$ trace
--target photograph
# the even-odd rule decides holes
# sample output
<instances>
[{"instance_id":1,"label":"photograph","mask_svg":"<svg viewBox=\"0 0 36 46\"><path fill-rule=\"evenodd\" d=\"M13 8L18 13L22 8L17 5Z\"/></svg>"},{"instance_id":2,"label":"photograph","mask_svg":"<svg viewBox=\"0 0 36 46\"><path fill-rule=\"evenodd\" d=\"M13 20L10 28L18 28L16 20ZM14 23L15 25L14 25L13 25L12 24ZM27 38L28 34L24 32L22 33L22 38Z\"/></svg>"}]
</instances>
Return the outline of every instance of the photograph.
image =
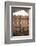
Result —
<instances>
[{"instance_id":1,"label":"photograph","mask_svg":"<svg viewBox=\"0 0 36 46\"><path fill-rule=\"evenodd\" d=\"M5 2L5 42L6 44L19 43L24 43L31 42L35 42L35 4L33 3L26 3L22 2L24 3L20 2Z\"/></svg>"},{"instance_id":2,"label":"photograph","mask_svg":"<svg viewBox=\"0 0 36 46\"><path fill-rule=\"evenodd\" d=\"M29 9L30 9L32 8L20 7L12 7L11 9L13 13L13 15L11 14L13 16L12 21L13 26L12 29L13 27L12 31L13 29L12 33L13 31L13 36L25 36L29 35Z\"/></svg>"}]
</instances>

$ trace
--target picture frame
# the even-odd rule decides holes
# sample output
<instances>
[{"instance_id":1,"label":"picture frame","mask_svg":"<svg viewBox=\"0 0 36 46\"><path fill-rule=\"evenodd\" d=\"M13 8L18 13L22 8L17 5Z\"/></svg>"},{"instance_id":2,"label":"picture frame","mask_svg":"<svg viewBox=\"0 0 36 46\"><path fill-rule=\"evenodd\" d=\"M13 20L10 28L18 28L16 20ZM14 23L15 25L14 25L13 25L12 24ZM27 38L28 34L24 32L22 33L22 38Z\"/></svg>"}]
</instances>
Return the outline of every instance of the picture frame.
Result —
<instances>
[{"instance_id":1,"label":"picture frame","mask_svg":"<svg viewBox=\"0 0 36 46\"><path fill-rule=\"evenodd\" d=\"M7 1L5 2L5 42L6 44L11 44L14 43L15 44L15 43L28 43L28 42L35 42L35 3L25 3L25 2L12 2L12 1ZM24 11L24 14L23 14L23 12L20 13L21 16L21 13L22 13L23 15L25 14L25 11L28 13L29 16L29 22L30 24L29 24L29 33L18 33L16 34L16 32L15 33L13 31L16 31L14 30L15 29L13 25L13 16L18 14L19 15L19 13L17 13L17 11ZM16 12L17 14L12 14ZM24 27L22 26L23 24L21 25L21 27ZM17 21L19 21L16 19ZM26 30L26 28L24 28ZM14 34L16 34L15 36ZM21 19L18 19L21 20ZM22 30L19 30L22 31ZM24 24L24 25L26 25ZM24 11L25 10L25 11ZM24 16L23 17L24 17ZM22 17L21 17L22 18ZM24 21L23 22L24 22ZM21 29L21 28L20 28ZM18 29L17 29L18 30ZM12 31L12 32L11 31ZM14 33L14 34L13 34Z\"/></svg>"}]
</instances>

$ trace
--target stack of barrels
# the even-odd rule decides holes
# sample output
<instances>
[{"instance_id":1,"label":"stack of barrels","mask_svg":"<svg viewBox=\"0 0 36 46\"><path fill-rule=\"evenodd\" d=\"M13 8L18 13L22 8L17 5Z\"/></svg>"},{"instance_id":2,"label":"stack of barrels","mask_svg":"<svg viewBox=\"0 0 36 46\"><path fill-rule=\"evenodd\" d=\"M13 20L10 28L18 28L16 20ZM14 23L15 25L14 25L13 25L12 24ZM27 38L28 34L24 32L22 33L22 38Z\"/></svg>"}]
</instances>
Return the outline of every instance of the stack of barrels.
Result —
<instances>
[{"instance_id":1,"label":"stack of barrels","mask_svg":"<svg viewBox=\"0 0 36 46\"><path fill-rule=\"evenodd\" d=\"M29 35L29 16L24 15L26 16L23 16L19 15L21 16L17 15L19 16L14 15L13 18L13 35L16 36L23 36L27 35L25 36Z\"/></svg>"}]
</instances>

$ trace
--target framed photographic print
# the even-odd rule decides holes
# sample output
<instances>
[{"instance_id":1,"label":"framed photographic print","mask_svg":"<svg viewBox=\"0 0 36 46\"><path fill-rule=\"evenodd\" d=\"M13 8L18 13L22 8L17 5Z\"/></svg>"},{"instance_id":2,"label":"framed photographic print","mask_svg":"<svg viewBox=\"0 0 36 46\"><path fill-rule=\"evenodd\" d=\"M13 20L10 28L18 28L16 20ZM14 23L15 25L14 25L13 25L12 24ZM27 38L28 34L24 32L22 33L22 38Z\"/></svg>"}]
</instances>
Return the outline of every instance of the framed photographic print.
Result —
<instances>
[{"instance_id":1,"label":"framed photographic print","mask_svg":"<svg viewBox=\"0 0 36 46\"><path fill-rule=\"evenodd\" d=\"M31 42L35 42L35 4L34 3L30 3L20 2L16 2L6 1L5 4L5 42L6 44L19 43L24 43Z\"/></svg>"}]
</instances>

